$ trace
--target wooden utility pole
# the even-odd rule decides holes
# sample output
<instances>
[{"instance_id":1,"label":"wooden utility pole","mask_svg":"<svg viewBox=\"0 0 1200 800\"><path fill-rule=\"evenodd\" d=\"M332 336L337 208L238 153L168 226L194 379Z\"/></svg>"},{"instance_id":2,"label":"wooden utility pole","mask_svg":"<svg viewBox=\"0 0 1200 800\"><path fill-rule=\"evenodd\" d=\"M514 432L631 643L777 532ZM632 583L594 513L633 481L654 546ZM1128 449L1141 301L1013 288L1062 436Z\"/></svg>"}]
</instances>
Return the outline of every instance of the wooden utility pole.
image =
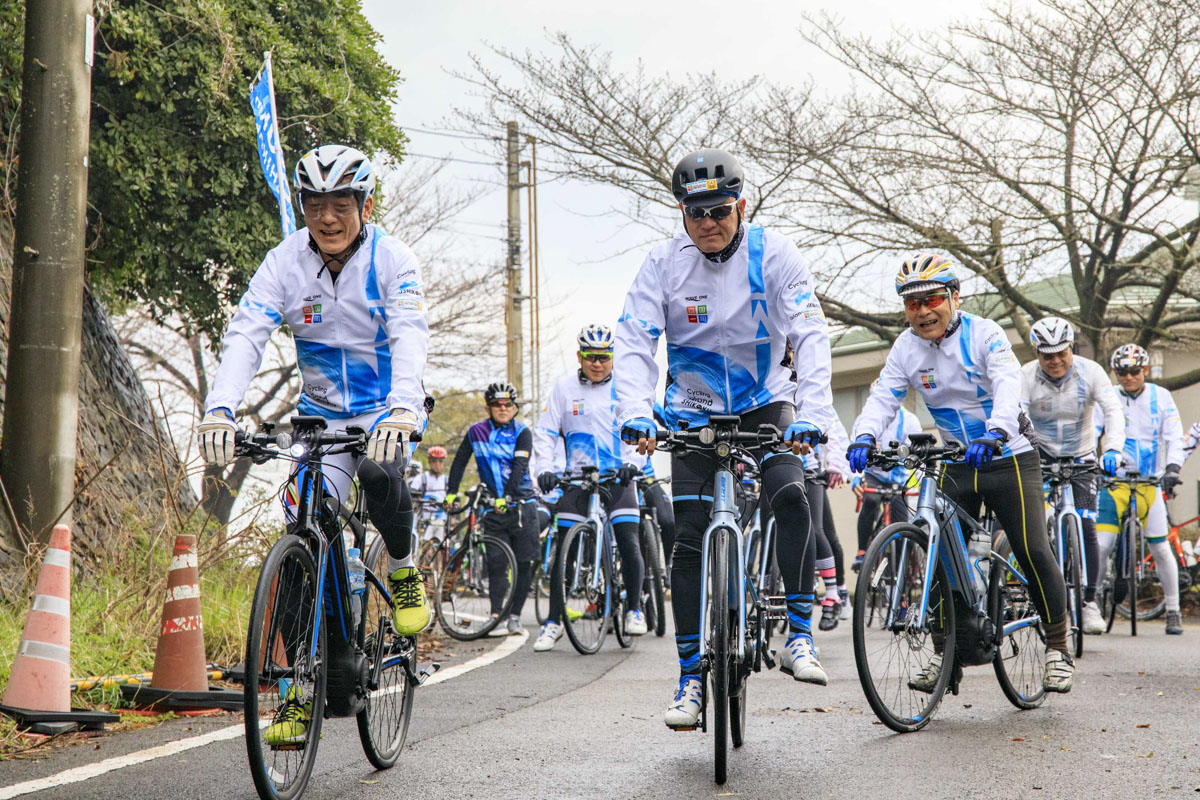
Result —
<instances>
[{"instance_id":1,"label":"wooden utility pole","mask_svg":"<svg viewBox=\"0 0 1200 800\"><path fill-rule=\"evenodd\" d=\"M508 380L516 389L519 396L523 396L523 339L521 305L523 299L521 267L520 171L518 129L516 121L509 121L506 126L507 162L507 210L508 220L507 243L507 284L506 299L507 365Z\"/></svg>"},{"instance_id":2,"label":"wooden utility pole","mask_svg":"<svg viewBox=\"0 0 1200 800\"><path fill-rule=\"evenodd\" d=\"M26 3L19 163L11 315L2 440L0 444L0 476L24 533L45 542L56 520L70 521L74 490L86 221L87 159L89 148L90 76L93 48L92 0L42 0Z\"/></svg>"}]
</instances>

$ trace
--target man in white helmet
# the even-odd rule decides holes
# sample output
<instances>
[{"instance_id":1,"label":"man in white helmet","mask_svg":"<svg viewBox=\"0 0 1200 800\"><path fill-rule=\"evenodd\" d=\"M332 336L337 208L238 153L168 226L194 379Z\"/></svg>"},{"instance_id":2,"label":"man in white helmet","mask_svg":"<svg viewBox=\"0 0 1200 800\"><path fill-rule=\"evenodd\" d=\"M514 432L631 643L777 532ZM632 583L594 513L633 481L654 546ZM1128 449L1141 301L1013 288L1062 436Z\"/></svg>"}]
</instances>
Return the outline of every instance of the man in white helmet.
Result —
<instances>
[{"instance_id":1,"label":"man in white helmet","mask_svg":"<svg viewBox=\"0 0 1200 800\"><path fill-rule=\"evenodd\" d=\"M372 432L365 457L343 453L325 459L326 490L345 502L349 499L351 478L357 473L371 520L388 546L394 624L399 634L416 634L431 621L421 578L411 559L413 507L404 475L405 443L425 422L425 394L421 380L426 361L428 334L419 264L408 247L368 222L372 211L375 174L368 156L350 146L326 145L308 152L296 165L294 179L306 225L270 251L250 281L223 338L221 362L214 377L199 430L200 449L206 464L226 465L235 457L236 410L261 363L265 346L275 329L286 322L295 341L302 386L296 413L325 417L329 433L357 426ZM283 711L266 733L272 747L305 740L312 698L294 697L289 689Z\"/></svg>"},{"instance_id":2,"label":"man in white helmet","mask_svg":"<svg viewBox=\"0 0 1200 800\"><path fill-rule=\"evenodd\" d=\"M543 494L553 490L559 477L553 467L560 440L565 450L565 474L578 474L581 468L594 466L603 471L617 471L618 479L602 486L601 497L614 530L621 561L622 577L626 587L639 587L638 591L627 591L625 629L631 635L644 635L648 627L640 605L644 566L639 543L640 513L634 480L640 471L636 448L621 442L616 419L617 398L613 382L613 333L606 325L592 324L583 328L578 335L578 370L557 381L534 430L534 453L539 472L537 482ZM557 503L558 536L562 537L574 525L587 519L589 497L578 487L570 487ZM533 650L547 652L563 634L563 612L556 592L551 592L550 608Z\"/></svg>"},{"instance_id":3,"label":"man in white helmet","mask_svg":"<svg viewBox=\"0 0 1200 800\"><path fill-rule=\"evenodd\" d=\"M1124 418L1116 392L1102 366L1094 361L1073 353L1074 331L1069 322L1057 317L1046 317L1032 325L1029 338L1037 360L1022 366L1021 403L1033 426L1043 467L1056 459L1093 465L1093 471L1073 474L1071 485L1075 506L1081 517L1086 575L1083 614L1083 633L1100 634L1105 630L1105 624L1095 599L1098 572L1100 567L1096 528L1097 506L1096 483L1096 438L1093 423L1093 409L1098 408L1103 416L1104 437L1099 465L1107 476L1115 475L1121 462L1125 435Z\"/></svg>"}]
</instances>

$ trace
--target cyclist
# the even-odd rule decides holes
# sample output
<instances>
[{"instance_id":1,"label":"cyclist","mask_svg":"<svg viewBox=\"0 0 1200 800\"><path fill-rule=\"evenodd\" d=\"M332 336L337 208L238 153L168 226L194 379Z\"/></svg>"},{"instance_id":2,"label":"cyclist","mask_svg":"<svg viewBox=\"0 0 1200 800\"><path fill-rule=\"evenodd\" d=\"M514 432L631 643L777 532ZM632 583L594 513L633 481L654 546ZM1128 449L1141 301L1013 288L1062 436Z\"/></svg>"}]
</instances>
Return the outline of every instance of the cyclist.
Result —
<instances>
[{"instance_id":1,"label":"cyclist","mask_svg":"<svg viewBox=\"0 0 1200 800\"><path fill-rule=\"evenodd\" d=\"M1029 338L1037 360L1022 367L1021 405L1032 422L1042 460L1068 458L1096 466L1096 440L1093 422L1094 409L1098 408L1104 419L1101 466L1106 475L1115 475L1122 458L1121 452L1125 438L1123 413L1116 393L1101 364L1073 353L1075 334L1069 322L1057 317L1046 317L1032 325ZM1087 569L1083 614L1083 633L1101 634L1106 625L1095 600L1097 579L1101 563L1097 547L1096 521L1097 511L1096 478L1094 471L1073 474L1071 483L1075 504L1081 518L1084 553Z\"/></svg>"},{"instance_id":2,"label":"cyclist","mask_svg":"<svg viewBox=\"0 0 1200 800\"><path fill-rule=\"evenodd\" d=\"M445 513L441 508L445 501L447 481L447 476L444 471L445 460L447 452L442 445L434 445L427 450L428 469L408 479L410 490L419 499L425 501L422 507L423 512L431 507L436 510L429 512L431 526L429 530L435 530L432 523L437 523L439 527L444 526Z\"/></svg>"},{"instance_id":3,"label":"cyclist","mask_svg":"<svg viewBox=\"0 0 1200 800\"><path fill-rule=\"evenodd\" d=\"M888 486L903 488L908 485L909 473L901 464L889 471L876 466L868 467L862 475L856 475L852 481L852 488L861 503L857 524L858 548L852 567L856 573L860 569L872 536L881 498L876 494L868 493L863 489L878 489ZM901 406L894 417L884 428L885 441L907 442L910 434L919 433L923 430L920 421L916 414ZM890 501L890 518L893 523L908 521L910 510L903 496L899 494Z\"/></svg>"},{"instance_id":4,"label":"cyclist","mask_svg":"<svg viewBox=\"0 0 1200 800\"><path fill-rule=\"evenodd\" d=\"M352 476L358 475L370 518L387 544L394 624L399 634L415 634L429 625L430 616L421 578L411 559L413 507L404 475L404 440L424 427L425 397L422 382L428 339L419 264L408 247L370 222L376 178L368 156L345 145L324 145L306 153L295 166L294 180L306 225L270 251L250 281L223 338L221 360L205 403L206 412L198 429L202 457L208 464L223 465L233 460L237 427L233 415L261 364L264 348L274 330L286 322L295 342L302 387L297 413L325 417L330 433L356 426L372 431L365 457L341 453L324 460L326 489L343 502L349 499ZM266 733L271 745L304 740L312 710L312 699L301 697L289 689L279 716Z\"/></svg>"},{"instance_id":5,"label":"cyclist","mask_svg":"<svg viewBox=\"0 0 1200 800\"><path fill-rule=\"evenodd\" d=\"M1068 652L1065 583L1047 541L1039 457L1022 430L1029 424L1020 410L1021 370L1003 329L995 322L959 310L959 282L948 257L921 252L903 262L895 280L897 293L902 297L909 327L897 337L878 380L855 424L848 458L852 471L862 472L879 438L885 435L911 385L921 394L943 438L966 445L966 463L943 464L939 480L941 491L975 518L983 501L994 511L1031 586L1032 598L1045 626L1047 647L1043 685L1047 691L1069 692L1075 667ZM913 688L931 690L941 668L942 654L938 652L909 685Z\"/></svg>"},{"instance_id":6,"label":"cyclist","mask_svg":"<svg viewBox=\"0 0 1200 800\"><path fill-rule=\"evenodd\" d=\"M1176 405L1169 391L1146 380L1149 370L1149 355L1145 349L1135 344L1125 344L1116 349L1109 361L1120 385L1118 397L1124 416L1124 450L1126 465L1117 475L1136 470L1144 479L1160 478L1162 491L1171 496L1182 481L1179 473L1185 458L1182 425ZM1178 584L1178 563L1168 541L1168 526L1165 500L1153 486L1138 487L1139 513L1164 596L1166 633L1176 635L1183 633ZM1098 563L1105 564L1116 543L1121 518L1129 505L1130 486L1118 482L1104 489L1099 497L1097 530L1099 546ZM1125 593L1119 580L1115 588L1119 603Z\"/></svg>"},{"instance_id":7,"label":"cyclist","mask_svg":"<svg viewBox=\"0 0 1200 800\"><path fill-rule=\"evenodd\" d=\"M706 149L687 154L673 170L672 189L683 217L684 232L650 250L628 294L616 333L617 389L622 437L646 453L655 449L653 402L659 372L654 357L659 337L666 335L668 375L662 413L668 426L705 424L710 414L741 414L743 431L767 422L784 430L793 454L759 453L763 494L777 518L777 559L787 594L789 635L779 666L798 680L825 685L827 678L814 653L810 626L815 547L810 531L803 465L797 455L801 448L816 444L834 419L830 387L831 359L827 326L810 274L794 245L784 236L745 223L744 172L735 158L722 150ZM706 453L672 454L672 482L676 527L672 576L673 608L681 676L675 699L663 718L668 727L691 730L697 724L701 693L699 658L700 548L709 517L716 461ZM789 339L803 368L795 384L780 362Z\"/></svg>"},{"instance_id":8,"label":"cyclist","mask_svg":"<svg viewBox=\"0 0 1200 800\"><path fill-rule=\"evenodd\" d=\"M487 417L469 428L458 448L449 473L445 503L453 506L468 462L473 453L480 479L495 498L493 508L486 510L483 516L484 531L506 542L511 548L518 564L512 603L507 621L507 632L515 636L523 631L520 615L532 584L533 567L537 558L539 517L528 468L532 447L532 431L515 418L519 410L517 390L508 382L493 382L486 388L484 395ZM503 559L489 559L489 582L492 589L508 588ZM504 591L492 591L492 617L501 615Z\"/></svg>"},{"instance_id":9,"label":"cyclist","mask_svg":"<svg viewBox=\"0 0 1200 800\"><path fill-rule=\"evenodd\" d=\"M647 625L640 604L644 569L639 540L640 515L634 478L640 473L634 448L620 441L615 419L616 397L613 385L613 333L606 325L592 324L582 328L577 338L579 369L555 383L534 434L535 450L540 463L551 461L561 436L566 454L565 473L576 473L583 467L593 466L603 471L617 470L619 482L601 486L601 497L616 538L628 605L624 620L626 632L637 637L647 632ZM589 496L582 488L571 486L556 505L560 538L572 526L587 519ZM562 609L556 592L551 592L549 613L533 649L539 652L549 651L563 634ZM552 491L558 479L556 472L548 470L538 475L538 486L544 492Z\"/></svg>"}]
</instances>

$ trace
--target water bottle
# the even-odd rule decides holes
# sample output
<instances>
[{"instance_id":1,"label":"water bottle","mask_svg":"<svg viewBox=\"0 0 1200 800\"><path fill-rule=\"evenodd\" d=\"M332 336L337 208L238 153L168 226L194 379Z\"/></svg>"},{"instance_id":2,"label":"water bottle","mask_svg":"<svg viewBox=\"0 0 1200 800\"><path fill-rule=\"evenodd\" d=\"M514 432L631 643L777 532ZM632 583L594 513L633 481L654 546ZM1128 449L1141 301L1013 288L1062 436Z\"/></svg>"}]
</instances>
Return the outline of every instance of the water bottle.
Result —
<instances>
[{"instance_id":1,"label":"water bottle","mask_svg":"<svg viewBox=\"0 0 1200 800\"><path fill-rule=\"evenodd\" d=\"M360 622L362 615L362 605L365 592L365 565L361 558L361 550L352 547L348 549L347 564L351 594L351 603L353 623L356 630Z\"/></svg>"},{"instance_id":2,"label":"water bottle","mask_svg":"<svg viewBox=\"0 0 1200 800\"><path fill-rule=\"evenodd\" d=\"M967 542L968 564L972 580L977 592L982 596L987 591L987 582L986 578L990 563L989 556L991 549L991 537L989 533L972 529Z\"/></svg>"}]
</instances>

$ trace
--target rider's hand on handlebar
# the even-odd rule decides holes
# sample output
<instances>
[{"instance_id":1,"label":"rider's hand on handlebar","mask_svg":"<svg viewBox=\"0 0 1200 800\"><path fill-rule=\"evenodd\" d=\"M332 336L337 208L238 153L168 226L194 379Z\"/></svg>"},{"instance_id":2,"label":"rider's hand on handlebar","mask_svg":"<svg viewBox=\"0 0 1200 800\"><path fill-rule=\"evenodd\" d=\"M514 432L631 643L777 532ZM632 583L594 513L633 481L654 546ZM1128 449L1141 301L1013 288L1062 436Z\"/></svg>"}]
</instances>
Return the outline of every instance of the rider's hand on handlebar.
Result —
<instances>
[{"instance_id":1,"label":"rider's hand on handlebar","mask_svg":"<svg viewBox=\"0 0 1200 800\"><path fill-rule=\"evenodd\" d=\"M503 496L495 499L494 502L494 507L497 512L502 513L506 513L508 509L509 499Z\"/></svg>"},{"instance_id":2,"label":"rider's hand on handlebar","mask_svg":"<svg viewBox=\"0 0 1200 800\"><path fill-rule=\"evenodd\" d=\"M548 471L544 471L537 476L537 483L540 490L544 495L553 491L557 484L558 477L554 472Z\"/></svg>"},{"instance_id":3,"label":"rider's hand on handlebar","mask_svg":"<svg viewBox=\"0 0 1200 800\"><path fill-rule=\"evenodd\" d=\"M199 444L202 457L207 465L224 466L233 460L235 453L235 438L239 430L229 410L225 408L217 408L207 412L202 420L198 429Z\"/></svg>"},{"instance_id":4,"label":"rider's hand on handlebar","mask_svg":"<svg viewBox=\"0 0 1200 800\"><path fill-rule=\"evenodd\" d=\"M826 469L827 485L827 489L834 489L840 487L844 482L844 478L840 471L833 469Z\"/></svg>"},{"instance_id":5,"label":"rider's hand on handlebar","mask_svg":"<svg viewBox=\"0 0 1200 800\"><path fill-rule=\"evenodd\" d=\"M966 462L975 469L980 469L989 465L994 456L1003 451L1004 435L998 431L989 431L982 436L971 441L966 453Z\"/></svg>"},{"instance_id":6,"label":"rider's hand on handlebar","mask_svg":"<svg viewBox=\"0 0 1200 800\"><path fill-rule=\"evenodd\" d=\"M859 436L849 447L847 451L847 457L851 471L857 473L863 472L867 467L869 458L876 448L874 437L865 434Z\"/></svg>"},{"instance_id":7,"label":"rider's hand on handlebar","mask_svg":"<svg viewBox=\"0 0 1200 800\"><path fill-rule=\"evenodd\" d=\"M367 446L367 458L382 465L397 460L400 443L406 443L419 424L419 418L415 412L402 408L394 408L389 415L377 423Z\"/></svg>"},{"instance_id":8,"label":"rider's hand on handlebar","mask_svg":"<svg viewBox=\"0 0 1200 800\"><path fill-rule=\"evenodd\" d=\"M1101 461L1102 471L1109 476L1115 476L1122 462L1123 458L1122 453L1116 450L1108 450L1103 455Z\"/></svg>"},{"instance_id":9,"label":"rider's hand on handlebar","mask_svg":"<svg viewBox=\"0 0 1200 800\"><path fill-rule=\"evenodd\" d=\"M1176 488L1183 483L1179 475L1180 466L1175 464L1168 464L1165 469L1161 482L1162 490L1166 493L1168 497L1174 497Z\"/></svg>"},{"instance_id":10,"label":"rider's hand on handlebar","mask_svg":"<svg viewBox=\"0 0 1200 800\"><path fill-rule=\"evenodd\" d=\"M822 433L817 426L804 420L796 420L785 430L784 440L791 444L793 455L806 454L814 447L820 443Z\"/></svg>"},{"instance_id":11,"label":"rider's hand on handlebar","mask_svg":"<svg viewBox=\"0 0 1200 800\"><path fill-rule=\"evenodd\" d=\"M639 455L652 454L657 446L656 436L657 432L657 427L653 420L643 417L637 417L626 422L622 427L620 432L621 440L627 444L636 444Z\"/></svg>"},{"instance_id":12,"label":"rider's hand on handlebar","mask_svg":"<svg viewBox=\"0 0 1200 800\"><path fill-rule=\"evenodd\" d=\"M453 507L458 496L456 493L447 493L443 501L443 505L448 508L452 508Z\"/></svg>"},{"instance_id":13,"label":"rider's hand on handlebar","mask_svg":"<svg viewBox=\"0 0 1200 800\"><path fill-rule=\"evenodd\" d=\"M640 473L640 468L636 465L628 463L624 463L617 471L617 479L621 486L625 486Z\"/></svg>"}]
</instances>

